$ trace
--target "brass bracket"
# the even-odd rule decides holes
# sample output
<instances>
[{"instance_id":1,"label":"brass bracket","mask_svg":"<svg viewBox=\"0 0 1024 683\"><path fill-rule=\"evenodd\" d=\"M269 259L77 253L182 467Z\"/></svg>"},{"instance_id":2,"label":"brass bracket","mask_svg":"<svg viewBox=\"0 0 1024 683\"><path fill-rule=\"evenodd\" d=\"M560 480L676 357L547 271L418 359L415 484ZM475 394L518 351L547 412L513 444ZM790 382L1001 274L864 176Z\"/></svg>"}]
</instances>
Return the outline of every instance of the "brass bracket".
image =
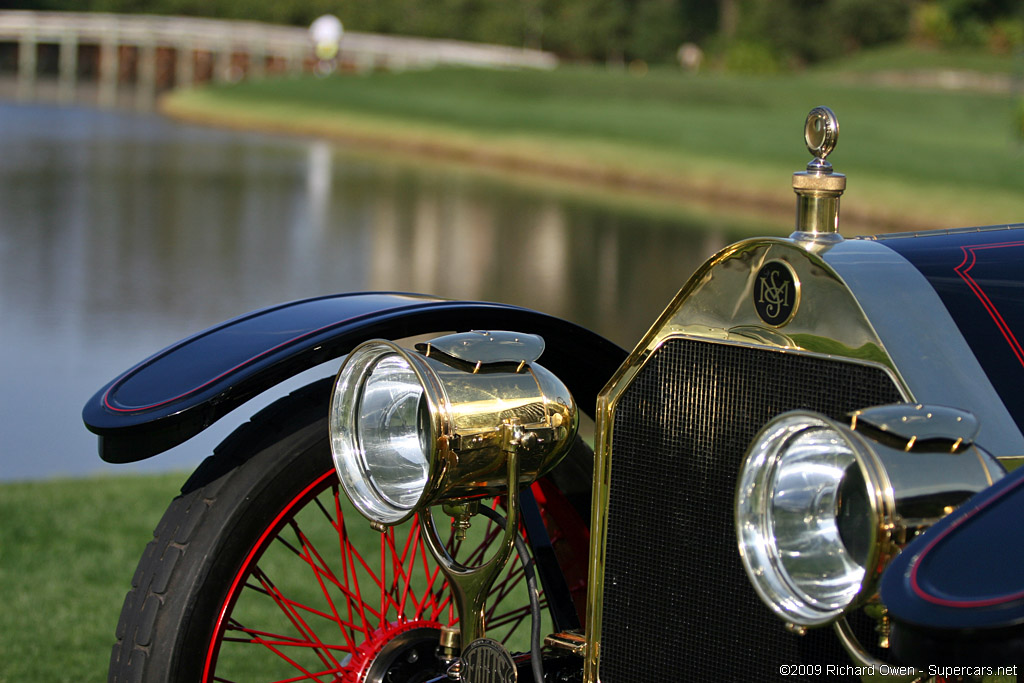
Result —
<instances>
[{"instance_id":1,"label":"brass bracket","mask_svg":"<svg viewBox=\"0 0 1024 683\"><path fill-rule=\"evenodd\" d=\"M556 649L568 651L575 655L584 657L587 649L586 638L583 634L577 631L566 631L548 635L545 637L544 644Z\"/></svg>"},{"instance_id":2,"label":"brass bracket","mask_svg":"<svg viewBox=\"0 0 1024 683\"><path fill-rule=\"evenodd\" d=\"M507 521L505 530L496 553L485 563L477 567L468 567L453 559L441 540L429 509L422 512L420 529L422 539L437 562L452 589L459 618L462 645L469 644L485 636L485 617L484 610L487 595L512 554L515 536L518 532L519 494L517 483L519 478L518 457L518 447L523 434L521 427L506 422L502 426L503 448L507 453L507 473L509 484L506 507Z\"/></svg>"}]
</instances>

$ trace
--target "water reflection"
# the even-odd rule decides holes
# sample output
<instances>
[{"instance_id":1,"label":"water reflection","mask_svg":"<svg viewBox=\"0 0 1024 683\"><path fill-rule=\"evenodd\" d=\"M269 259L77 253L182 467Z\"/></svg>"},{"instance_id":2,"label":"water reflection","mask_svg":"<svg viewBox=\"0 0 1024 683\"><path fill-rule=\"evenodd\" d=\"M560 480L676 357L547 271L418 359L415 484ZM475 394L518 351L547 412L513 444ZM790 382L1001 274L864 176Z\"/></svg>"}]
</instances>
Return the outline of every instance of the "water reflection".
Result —
<instances>
[{"instance_id":1,"label":"water reflection","mask_svg":"<svg viewBox=\"0 0 1024 683\"><path fill-rule=\"evenodd\" d=\"M671 218L653 218L552 192L513 186L465 172L413 167L340 154L323 142L283 139L181 126L152 116L71 108L0 105L0 128L4 141L0 164L0 362L6 388L0 395L0 478L22 478L99 470L93 438L80 426L79 409L93 391L129 365L181 337L229 317L281 301L341 291L373 289L429 292L451 297L504 301L532 307L588 325L626 347L633 344L697 265L740 233L723 226L709 230ZM202 442L151 462L150 467L190 466L237 422L228 420Z\"/></svg>"}]
</instances>

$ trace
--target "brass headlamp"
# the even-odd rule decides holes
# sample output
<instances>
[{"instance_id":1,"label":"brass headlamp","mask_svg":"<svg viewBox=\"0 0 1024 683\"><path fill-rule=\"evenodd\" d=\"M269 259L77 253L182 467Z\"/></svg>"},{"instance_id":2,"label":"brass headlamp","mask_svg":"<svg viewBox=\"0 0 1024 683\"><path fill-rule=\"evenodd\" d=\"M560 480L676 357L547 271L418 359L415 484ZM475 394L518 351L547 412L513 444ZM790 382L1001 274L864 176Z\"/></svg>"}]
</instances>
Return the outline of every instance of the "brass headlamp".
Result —
<instances>
[{"instance_id":1,"label":"brass headlamp","mask_svg":"<svg viewBox=\"0 0 1024 683\"><path fill-rule=\"evenodd\" d=\"M899 404L856 411L847 425L810 411L795 411L778 416L763 429L750 446L738 480L735 511L738 545L745 569L759 596L778 616L797 629L834 623L851 608L862 605L876 594L879 577L887 564L909 541L974 494L1005 475L997 460L973 444L979 426L972 414L949 407Z\"/></svg>"},{"instance_id":2,"label":"brass headlamp","mask_svg":"<svg viewBox=\"0 0 1024 683\"><path fill-rule=\"evenodd\" d=\"M509 489L508 440L515 439L519 486L527 485L555 466L571 445L577 429L578 410L568 388L550 372L535 362L544 350L544 341L536 335L507 332L466 332L438 338L411 351L385 340L367 341L354 349L339 370L333 392L330 413L330 444L341 483L355 507L378 527L401 523L428 506L442 502L456 502L503 493Z\"/></svg>"}]
</instances>

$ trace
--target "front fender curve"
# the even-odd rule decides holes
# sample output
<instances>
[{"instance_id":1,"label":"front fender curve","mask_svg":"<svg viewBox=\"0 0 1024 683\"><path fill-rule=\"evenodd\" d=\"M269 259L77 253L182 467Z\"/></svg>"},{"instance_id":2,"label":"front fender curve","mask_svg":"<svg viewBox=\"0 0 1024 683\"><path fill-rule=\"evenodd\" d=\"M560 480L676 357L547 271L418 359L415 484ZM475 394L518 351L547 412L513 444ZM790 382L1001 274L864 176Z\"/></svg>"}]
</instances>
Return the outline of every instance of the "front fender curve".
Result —
<instances>
[{"instance_id":1,"label":"front fender curve","mask_svg":"<svg viewBox=\"0 0 1024 683\"><path fill-rule=\"evenodd\" d=\"M571 322L525 308L497 303L447 300L407 293L359 293L325 296L288 303L256 311L218 325L176 343L135 366L102 388L85 406L82 417L87 427L100 436L100 456L108 462L123 463L145 459L186 441L261 392L302 371L345 354L362 341L373 338L399 338L453 330L508 329L542 335L548 344L540 362L564 381L585 413L593 416L598 391L626 357L625 351L605 338Z\"/></svg>"}]
</instances>

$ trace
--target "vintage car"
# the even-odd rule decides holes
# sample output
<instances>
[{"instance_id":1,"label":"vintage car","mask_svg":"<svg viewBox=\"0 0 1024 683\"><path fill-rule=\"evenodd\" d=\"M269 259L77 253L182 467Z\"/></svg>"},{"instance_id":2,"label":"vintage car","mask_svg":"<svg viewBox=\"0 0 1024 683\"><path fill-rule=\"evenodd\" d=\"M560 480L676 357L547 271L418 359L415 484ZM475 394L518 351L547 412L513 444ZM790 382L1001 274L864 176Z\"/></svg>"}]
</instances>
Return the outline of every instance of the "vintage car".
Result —
<instances>
[{"instance_id":1,"label":"vintage car","mask_svg":"<svg viewBox=\"0 0 1024 683\"><path fill-rule=\"evenodd\" d=\"M723 249L692 275L631 353L578 325L521 307L396 293L344 294L294 302L251 313L187 338L135 366L99 391L83 412L108 462L135 462L184 442L256 395L303 370L343 357L338 372L274 402L226 439L183 485L146 548L124 603L110 665L111 681L368 681L373 683L587 681L945 680L1013 676L1024 659L1024 585L1019 520L1024 511L1023 473L1011 470L1024 453L1024 289L1024 225L845 239L838 233L839 201L847 180L826 161L839 136L835 114L819 106L806 118L805 139L814 160L794 176L796 231L788 238L751 238Z\"/></svg>"}]
</instances>

